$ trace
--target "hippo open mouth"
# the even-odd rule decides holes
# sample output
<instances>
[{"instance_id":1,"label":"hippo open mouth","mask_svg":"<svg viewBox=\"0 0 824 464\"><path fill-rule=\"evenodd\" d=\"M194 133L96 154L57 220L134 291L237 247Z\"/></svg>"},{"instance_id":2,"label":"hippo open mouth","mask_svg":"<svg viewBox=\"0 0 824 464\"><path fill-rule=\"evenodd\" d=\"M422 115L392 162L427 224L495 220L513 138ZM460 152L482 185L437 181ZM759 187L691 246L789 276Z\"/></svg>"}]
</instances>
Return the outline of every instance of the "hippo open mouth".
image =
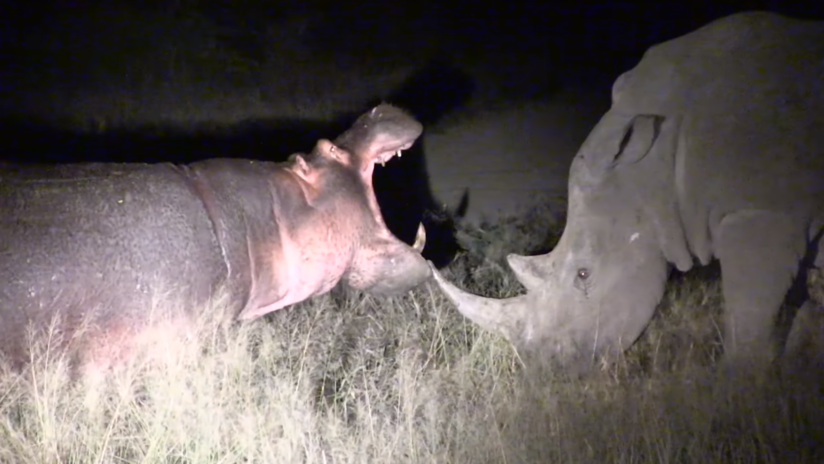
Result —
<instances>
[{"instance_id":1,"label":"hippo open mouth","mask_svg":"<svg viewBox=\"0 0 824 464\"><path fill-rule=\"evenodd\" d=\"M395 156L401 159L402 155L402 150L408 149L410 146L406 146L393 152L391 151L385 154L378 157L375 161L375 163L380 163L382 167L385 167L385 163Z\"/></svg>"},{"instance_id":2,"label":"hippo open mouth","mask_svg":"<svg viewBox=\"0 0 824 464\"><path fill-rule=\"evenodd\" d=\"M378 163L385 168L385 163L392 159L392 158L396 156L401 159L402 155L402 151L409 149L413 145L414 141L412 142L405 143L400 146L396 148L387 148L381 151L382 154L376 157L374 163Z\"/></svg>"},{"instance_id":3,"label":"hippo open mouth","mask_svg":"<svg viewBox=\"0 0 824 464\"><path fill-rule=\"evenodd\" d=\"M402 151L410 148L422 132L423 128L420 124L403 111L390 105L382 104L371 111L359 117L352 127L334 141L335 145L339 146L353 153L359 161L362 171L367 172L367 166L373 166L378 163L384 166L386 162L396 155L400 157Z\"/></svg>"}]
</instances>

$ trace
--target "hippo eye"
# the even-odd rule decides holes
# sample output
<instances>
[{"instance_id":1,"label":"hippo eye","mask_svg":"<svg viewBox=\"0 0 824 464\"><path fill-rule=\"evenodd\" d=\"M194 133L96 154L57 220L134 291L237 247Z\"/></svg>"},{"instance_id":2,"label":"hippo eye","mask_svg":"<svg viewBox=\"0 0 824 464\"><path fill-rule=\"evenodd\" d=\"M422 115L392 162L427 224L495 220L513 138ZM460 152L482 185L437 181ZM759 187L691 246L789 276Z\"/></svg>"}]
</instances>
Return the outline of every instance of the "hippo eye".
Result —
<instances>
[{"instance_id":1,"label":"hippo eye","mask_svg":"<svg viewBox=\"0 0 824 464\"><path fill-rule=\"evenodd\" d=\"M581 280L587 280L590 275L590 271L586 268L579 268L576 273L577 277Z\"/></svg>"}]
</instances>

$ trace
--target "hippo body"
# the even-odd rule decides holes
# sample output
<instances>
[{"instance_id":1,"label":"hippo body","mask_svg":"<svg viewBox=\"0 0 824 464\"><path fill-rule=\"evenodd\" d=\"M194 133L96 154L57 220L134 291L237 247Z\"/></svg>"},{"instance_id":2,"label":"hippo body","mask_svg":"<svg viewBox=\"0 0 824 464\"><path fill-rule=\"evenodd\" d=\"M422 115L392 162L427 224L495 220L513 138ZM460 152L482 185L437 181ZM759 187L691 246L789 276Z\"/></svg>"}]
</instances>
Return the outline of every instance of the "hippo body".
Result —
<instances>
[{"instance_id":1,"label":"hippo body","mask_svg":"<svg viewBox=\"0 0 824 464\"><path fill-rule=\"evenodd\" d=\"M420 254L421 244L413 248L397 240L385 226L370 183L374 165L409 147L422 131L418 123L398 109L383 104L363 116L333 143L322 138L309 155L294 155L286 164L233 159L212 159L185 165L163 164L85 164L6 166L0 169L0 301L0 350L13 359L25 359L28 328L44 329L54 323L65 342L85 323L93 330L80 341L82 362L111 358L126 348L122 341L153 325L153 316L187 324L193 313L222 291L228 292L229 315L248 320L326 292L342 279L352 287L383 295L401 293L429 278L429 269Z\"/></svg>"}]
</instances>

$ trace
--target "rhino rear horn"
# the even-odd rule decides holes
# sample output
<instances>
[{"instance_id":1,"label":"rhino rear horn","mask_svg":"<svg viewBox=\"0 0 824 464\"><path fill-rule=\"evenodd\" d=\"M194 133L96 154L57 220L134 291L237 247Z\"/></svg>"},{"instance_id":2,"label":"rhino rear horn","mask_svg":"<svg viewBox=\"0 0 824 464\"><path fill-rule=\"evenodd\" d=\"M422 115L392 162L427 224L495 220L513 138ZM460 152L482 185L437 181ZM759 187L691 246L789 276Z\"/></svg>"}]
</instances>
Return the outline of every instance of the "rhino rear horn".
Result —
<instances>
[{"instance_id":1,"label":"rhino rear horn","mask_svg":"<svg viewBox=\"0 0 824 464\"><path fill-rule=\"evenodd\" d=\"M507 256L507 261L515 276L520 283L529 291L536 291L546 286L546 277L543 276L541 270L542 259L545 255L533 256L525 256L512 253Z\"/></svg>"}]
</instances>

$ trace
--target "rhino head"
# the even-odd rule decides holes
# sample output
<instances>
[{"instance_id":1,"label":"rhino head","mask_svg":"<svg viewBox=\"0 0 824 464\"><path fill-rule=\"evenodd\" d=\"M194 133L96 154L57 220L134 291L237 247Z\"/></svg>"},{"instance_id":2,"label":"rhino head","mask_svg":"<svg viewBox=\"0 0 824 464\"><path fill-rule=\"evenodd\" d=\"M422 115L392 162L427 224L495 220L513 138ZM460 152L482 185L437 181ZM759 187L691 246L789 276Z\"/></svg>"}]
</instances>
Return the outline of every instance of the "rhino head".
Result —
<instances>
[{"instance_id":1,"label":"rhino head","mask_svg":"<svg viewBox=\"0 0 824 464\"><path fill-rule=\"evenodd\" d=\"M526 289L526 294L508 299L485 298L464 292L448 282L436 270L434 277L442 290L464 315L484 328L502 334L515 344L522 356L528 360L537 357L544 363L551 360L575 371L588 369L597 357L616 354L634 342L646 326L662 296L670 261L686 271L693 263L685 242L675 200L674 173L680 119L646 114L615 104L589 135L574 159L570 171L567 223L557 246L548 254L536 256L508 255L507 260L516 277Z\"/></svg>"}]
</instances>

